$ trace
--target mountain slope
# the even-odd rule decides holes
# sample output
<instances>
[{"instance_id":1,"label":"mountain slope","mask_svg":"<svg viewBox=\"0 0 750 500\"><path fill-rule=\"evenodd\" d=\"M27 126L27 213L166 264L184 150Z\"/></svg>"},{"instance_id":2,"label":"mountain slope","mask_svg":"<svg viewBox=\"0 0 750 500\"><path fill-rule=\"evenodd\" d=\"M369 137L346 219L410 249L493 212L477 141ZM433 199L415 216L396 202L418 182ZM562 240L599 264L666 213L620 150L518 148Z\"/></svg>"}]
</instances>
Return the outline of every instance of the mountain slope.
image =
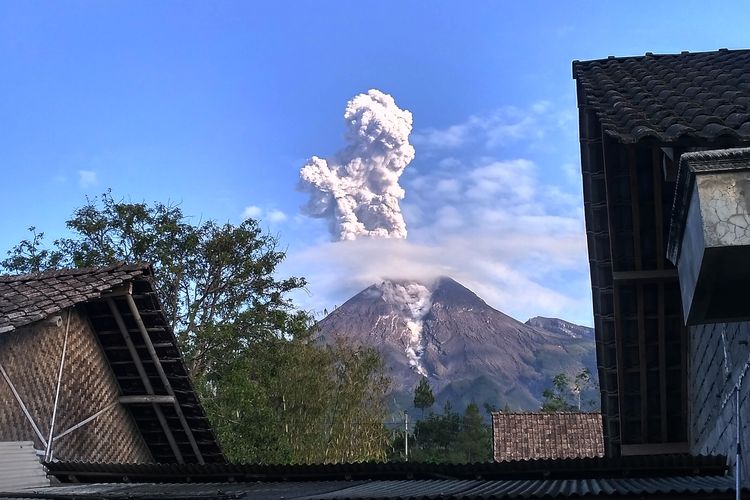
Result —
<instances>
[{"instance_id":1,"label":"mountain slope","mask_svg":"<svg viewBox=\"0 0 750 500\"><path fill-rule=\"evenodd\" d=\"M595 354L593 338L576 325L551 318L535 318L524 324L491 307L470 290L450 278L442 277L431 283L419 283L411 281L386 281L369 287L353 297L320 322L320 341L329 343L337 336L343 336L355 342L376 347L382 354L391 375L395 406L409 409L413 389L422 375L427 376L440 406L449 399L454 407L461 409L470 401L502 407L507 404L516 409L535 409L539 407L541 394L558 372L575 373L586 366L595 374Z\"/></svg>"}]
</instances>

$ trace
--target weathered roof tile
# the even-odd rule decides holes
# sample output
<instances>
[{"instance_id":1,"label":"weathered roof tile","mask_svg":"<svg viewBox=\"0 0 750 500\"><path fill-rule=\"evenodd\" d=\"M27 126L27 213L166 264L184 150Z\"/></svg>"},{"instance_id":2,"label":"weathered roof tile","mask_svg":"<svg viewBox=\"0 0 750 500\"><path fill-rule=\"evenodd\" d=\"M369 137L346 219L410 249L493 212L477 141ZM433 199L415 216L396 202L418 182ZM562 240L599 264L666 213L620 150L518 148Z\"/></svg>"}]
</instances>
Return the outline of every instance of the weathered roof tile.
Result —
<instances>
[{"instance_id":1,"label":"weathered roof tile","mask_svg":"<svg viewBox=\"0 0 750 500\"><path fill-rule=\"evenodd\" d=\"M568 412L546 413L517 413L497 412L492 414L493 422L494 457L495 461L596 457L601 457L604 453L602 422L601 413L572 413Z\"/></svg>"},{"instance_id":2,"label":"weathered roof tile","mask_svg":"<svg viewBox=\"0 0 750 500\"><path fill-rule=\"evenodd\" d=\"M107 267L56 270L24 275L0 276L0 333L7 332L41 319L72 305L98 297L114 287L129 281L136 277L151 274L150 266L146 264L127 265L122 263Z\"/></svg>"},{"instance_id":3,"label":"weathered roof tile","mask_svg":"<svg viewBox=\"0 0 750 500\"><path fill-rule=\"evenodd\" d=\"M583 92L581 106L589 106L597 113L605 133L625 143L632 143L649 136L664 142L673 142L686 135L709 140L726 135L750 141L750 125L744 126L749 120L732 115L750 113L750 50L723 50L711 52L612 58L573 63L573 74ZM664 112L671 112L673 120L665 121Z\"/></svg>"}]
</instances>

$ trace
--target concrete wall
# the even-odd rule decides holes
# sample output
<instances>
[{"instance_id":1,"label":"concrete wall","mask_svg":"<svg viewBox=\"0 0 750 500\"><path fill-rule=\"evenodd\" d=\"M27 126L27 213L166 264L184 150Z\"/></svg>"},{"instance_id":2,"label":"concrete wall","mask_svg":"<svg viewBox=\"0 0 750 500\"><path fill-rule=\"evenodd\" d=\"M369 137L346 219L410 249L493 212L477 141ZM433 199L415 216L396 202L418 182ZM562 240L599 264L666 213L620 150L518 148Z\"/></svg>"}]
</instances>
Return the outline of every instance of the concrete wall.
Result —
<instances>
[{"instance_id":1,"label":"concrete wall","mask_svg":"<svg viewBox=\"0 0 750 500\"><path fill-rule=\"evenodd\" d=\"M66 460L117 462L151 462L151 456L141 434L128 410L118 403L119 391L118 384L85 314L72 307L60 313L64 322L61 327L38 323L0 335L0 363L46 441L49 434L63 344L69 313L70 319L66 356L55 424L55 435L74 426L102 409L112 405L110 409L94 420L60 438L54 445L54 459ZM32 441L37 449L42 449L43 445L22 410L5 379L0 377L0 441Z\"/></svg>"},{"instance_id":2,"label":"concrete wall","mask_svg":"<svg viewBox=\"0 0 750 500\"><path fill-rule=\"evenodd\" d=\"M741 380L740 405L741 436L743 448L743 477L750 480L750 426L750 397L750 322L699 325L690 328L688 385L689 399L689 437L691 454L720 454L728 456L730 464L734 465L736 449L736 398L733 387Z\"/></svg>"}]
</instances>

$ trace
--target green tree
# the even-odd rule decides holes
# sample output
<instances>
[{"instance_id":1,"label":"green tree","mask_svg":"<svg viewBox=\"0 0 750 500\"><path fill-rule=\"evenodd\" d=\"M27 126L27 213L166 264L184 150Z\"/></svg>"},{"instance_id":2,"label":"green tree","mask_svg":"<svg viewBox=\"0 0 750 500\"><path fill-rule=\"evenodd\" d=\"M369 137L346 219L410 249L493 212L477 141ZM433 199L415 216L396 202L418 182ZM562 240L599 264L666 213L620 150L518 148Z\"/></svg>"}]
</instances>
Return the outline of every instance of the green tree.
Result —
<instances>
[{"instance_id":1,"label":"green tree","mask_svg":"<svg viewBox=\"0 0 750 500\"><path fill-rule=\"evenodd\" d=\"M386 436L382 423L385 412L383 393L388 384L377 353L340 344L326 349L314 344L311 317L294 308L287 294L305 286L304 278L276 279L274 270L284 257L276 238L262 232L256 220L248 219L237 225L206 221L193 224L178 206L159 203L150 204L118 201L108 192L76 209L66 224L72 235L55 240L49 249L44 247L43 234L30 227L32 237L17 244L0 264L6 272L25 273L60 267L102 266L120 262L151 262L154 268L155 284L166 316L173 329L208 414L230 459L260 462L293 462L379 459L384 456ZM365 418L369 427L354 428Z\"/></svg>"},{"instance_id":2,"label":"green tree","mask_svg":"<svg viewBox=\"0 0 750 500\"><path fill-rule=\"evenodd\" d=\"M12 273L25 274L39 272L48 269L60 267L64 259L64 255L58 251L47 249L42 247L44 236L44 232L37 232L35 227L32 226L27 229L31 234L30 239L24 239L10 251L8 251L8 257L4 260L0 262L0 266Z\"/></svg>"},{"instance_id":3,"label":"green tree","mask_svg":"<svg viewBox=\"0 0 750 500\"><path fill-rule=\"evenodd\" d=\"M461 456L461 461L471 463L489 461L492 457L492 437L489 426L484 424L479 408L476 404L472 402L466 408L462 420L461 430L457 440Z\"/></svg>"},{"instance_id":4,"label":"green tree","mask_svg":"<svg viewBox=\"0 0 750 500\"><path fill-rule=\"evenodd\" d=\"M210 386L216 388L212 397L206 398L208 411L215 416L221 435L230 437L223 445L230 459L266 463L327 463L385 459L389 436L383 424L386 414L384 400L388 385L381 358L374 349L355 347L341 340L332 346L322 347L306 342L279 339L264 343L236 360L236 366L226 366L222 372L212 372L217 378L211 380Z\"/></svg>"},{"instance_id":5,"label":"green tree","mask_svg":"<svg viewBox=\"0 0 750 500\"><path fill-rule=\"evenodd\" d=\"M468 404L462 417L454 411L448 401L441 414L432 413L425 419L418 421L415 426L414 435L414 446L412 450L412 458L417 461L452 463L464 463L486 461L491 459L492 455L491 430L483 421L479 407L473 403Z\"/></svg>"},{"instance_id":6,"label":"green tree","mask_svg":"<svg viewBox=\"0 0 750 500\"><path fill-rule=\"evenodd\" d=\"M430 407L434 404L435 400L431 387L426 377L422 377L415 389L413 402L415 407L421 409L423 419L424 416L424 410Z\"/></svg>"},{"instance_id":7,"label":"green tree","mask_svg":"<svg viewBox=\"0 0 750 500\"><path fill-rule=\"evenodd\" d=\"M583 396L586 392L596 388L596 384L591 378L588 368L584 368L572 379L564 373L557 374L553 379L552 384L552 388L545 389L542 394L543 402L542 401L541 411L548 412L573 411L592 411L596 406L596 400L583 400Z\"/></svg>"},{"instance_id":8,"label":"green tree","mask_svg":"<svg viewBox=\"0 0 750 500\"><path fill-rule=\"evenodd\" d=\"M73 236L55 240L51 249L43 249L43 235L31 227L32 239L24 240L12 249L0 264L6 272L24 273L59 267L82 267L110 265L119 262L149 262L154 266L156 287L166 316L177 336L193 376L202 377L210 364L223 362L227 355L257 340L306 332L311 320L306 314L294 310L286 295L305 286L303 278L276 279L273 273L286 254L278 250L277 239L261 231L256 220L248 219L237 225L207 221L193 225L177 205L134 203L115 200L109 191L96 199L87 199L87 203L76 210L66 224Z\"/></svg>"},{"instance_id":9,"label":"green tree","mask_svg":"<svg viewBox=\"0 0 750 500\"><path fill-rule=\"evenodd\" d=\"M546 412L554 412L573 411L577 408L568 402L569 384L569 377L563 373L559 373L553 379L553 387L545 389L542 394L543 399L541 411Z\"/></svg>"}]
</instances>

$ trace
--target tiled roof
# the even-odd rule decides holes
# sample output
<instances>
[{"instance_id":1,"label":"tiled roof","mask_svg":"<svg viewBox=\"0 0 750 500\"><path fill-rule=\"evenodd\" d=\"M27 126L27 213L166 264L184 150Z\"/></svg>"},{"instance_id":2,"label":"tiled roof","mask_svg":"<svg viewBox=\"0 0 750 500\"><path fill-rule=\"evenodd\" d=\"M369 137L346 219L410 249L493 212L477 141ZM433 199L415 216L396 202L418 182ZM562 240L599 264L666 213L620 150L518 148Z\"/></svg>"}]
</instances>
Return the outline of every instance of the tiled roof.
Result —
<instances>
[{"instance_id":1,"label":"tiled roof","mask_svg":"<svg viewBox=\"0 0 750 500\"><path fill-rule=\"evenodd\" d=\"M604 455L604 448L601 413L513 413L497 412L492 414L493 422L494 460L499 461L585 457L599 457Z\"/></svg>"},{"instance_id":2,"label":"tiled roof","mask_svg":"<svg viewBox=\"0 0 750 500\"><path fill-rule=\"evenodd\" d=\"M151 274L149 264L136 264L132 265L116 264L109 267L56 270L33 274L9 276L0 276L0 333L11 331L17 328L43 319L70 306L100 297L104 293L137 277Z\"/></svg>"},{"instance_id":3,"label":"tiled roof","mask_svg":"<svg viewBox=\"0 0 750 500\"><path fill-rule=\"evenodd\" d=\"M741 140L750 140L750 50L721 50L713 52L651 55L573 62L573 75L579 84L579 107L591 106L597 114L605 132L624 143L634 143L646 137L653 137L663 142L672 142L684 137L712 140L724 135Z\"/></svg>"}]
</instances>

